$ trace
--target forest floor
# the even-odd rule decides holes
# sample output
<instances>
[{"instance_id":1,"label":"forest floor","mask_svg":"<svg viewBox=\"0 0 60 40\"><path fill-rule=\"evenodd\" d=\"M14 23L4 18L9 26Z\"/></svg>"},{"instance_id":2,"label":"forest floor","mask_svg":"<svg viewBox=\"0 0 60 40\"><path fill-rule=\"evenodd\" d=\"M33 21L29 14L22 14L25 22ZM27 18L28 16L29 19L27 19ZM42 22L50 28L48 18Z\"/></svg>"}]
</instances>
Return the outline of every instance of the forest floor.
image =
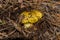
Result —
<instances>
[{"instance_id":1,"label":"forest floor","mask_svg":"<svg viewBox=\"0 0 60 40\"><path fill-rule=\"evenodd\" d=\"M9 2L3 1L1 2L0 0L0 39L3 40L10 40L8 39L12 40L17 38L21 40L60 40L60 1L58 0L52 1L54 0L50 1L51 0L47 1L49 0L44 1L46 0L40 1L31 1L33 0L29 1L30 0L26 1L21 1L20 3L18 2ZM26 30L25 32L25 28L24 30L22 26L24 24L19 23L19 19L20 21L19 17L22 18L21 16L18 16L24 11L29 11L34 9L36 9L42 12L44 15L41 21L39 21L33 25L39 26L37 28L38 30L37 31L33 31L33 29L31 30L32 29L28 29L32 31L32 33L30 33Z\"/></svg>"}]
</instances>

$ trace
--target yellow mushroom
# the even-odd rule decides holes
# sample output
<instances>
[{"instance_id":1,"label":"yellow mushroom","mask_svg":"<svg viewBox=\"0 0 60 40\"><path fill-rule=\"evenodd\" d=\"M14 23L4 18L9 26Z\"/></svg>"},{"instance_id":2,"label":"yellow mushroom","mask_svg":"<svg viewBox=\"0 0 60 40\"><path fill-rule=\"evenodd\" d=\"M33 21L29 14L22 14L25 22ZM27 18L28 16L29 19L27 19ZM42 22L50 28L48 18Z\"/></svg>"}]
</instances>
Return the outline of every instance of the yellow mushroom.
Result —
<instances>
[{"instance_id":1,"label":"yellow mushroom","mask_svg":"<svg viewBox=\"0 0 60 40\"><path fill-rule=\"evenodd\" d=\"M35 15L35 16L40 19L41 19L43 15L40 11L36 10L31 11L36 14Z\"/></svg>"},{"instance_id":2,"label":"yellow mushroom","mask_svg":"<svg viewBox=\"0 0 60 40\"><path fill-rule=\"evenodd\" d=\"M24 28L30 28L34 25L33 24L27 23L28 24L24 24Z\"/></svg>"},{"instance_id":3,"label":"yellow mushroom","mask_svg":"<svg viewBox=\"0 0 60 40\"><path fill-rule=\"evenodd\" d=\"M32 18L28 18L29 23L36 23L38 21L37 17L30 17Z\"/></svg>"},{"instance_id":4,"label":"yellow mushroom","mask_svg":"<svg viewBox=\"0 0 60 40\"><path fill-rule=\"evenodd\" d=\"M21 23L23 23L25 27L25 28L29 28L31 26L29 25L35 23L43 17L43 15L40 11L36 10L34 10L27 12L28 11L24 11L23 13L20 14L24 16L24 18L23 18Z\"/></svg>"},{"instance_id":5,"label":"yellow mushroom","mask_svg":"<svg viewBox=\"0 0 60 40\"><path fill-rule=\"evenodd\" d=\"M26 19L25 17L22 21L22 23L25 23L23 24L28 23L27 17Z\"/></svg>"}]
</instances>

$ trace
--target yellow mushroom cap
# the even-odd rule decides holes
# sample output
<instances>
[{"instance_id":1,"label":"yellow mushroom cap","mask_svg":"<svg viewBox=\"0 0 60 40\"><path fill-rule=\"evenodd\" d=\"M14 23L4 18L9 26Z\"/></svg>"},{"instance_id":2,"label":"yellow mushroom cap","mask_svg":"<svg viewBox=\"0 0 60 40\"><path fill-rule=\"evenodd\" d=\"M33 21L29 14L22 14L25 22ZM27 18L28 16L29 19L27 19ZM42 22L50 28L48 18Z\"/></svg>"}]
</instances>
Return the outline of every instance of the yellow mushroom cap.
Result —
<instances>
[{"instance_id":1,"label":"yellow mushroom cap","mask_svg":"<svg viewBox=\"0 0 60 40\"><path fill-rule=\"evenodd\" d=\"M37 18L42 18L43 15L40 11L36 10L31 11L34 12Z\"/></svg>"},{"instance_id":2,"label":"yellow mushroom cap","mask_svg":"<svg viewBox=\"0 0 60 40\"><path fill-rule=\"evenodd\" d=\"M24 17L22 20L23 25L24 24L29 23L35 23L40 19L41 19L43 15L40 11L36 10L33 10L29 12L26 11L20 14L25 16Z\"/></svg>"},{"instance_id":3,"label":"yellow mushroom cap","mask_svg":"<svg viewBox=\"0 0 60 40\"><path fill-rule=\"evenodd\" d=\"M32 18L28 18L29 23L34 23L38 21L37 17L32 17L34 18L30 17Z\"/></svg>"}]
</instances>

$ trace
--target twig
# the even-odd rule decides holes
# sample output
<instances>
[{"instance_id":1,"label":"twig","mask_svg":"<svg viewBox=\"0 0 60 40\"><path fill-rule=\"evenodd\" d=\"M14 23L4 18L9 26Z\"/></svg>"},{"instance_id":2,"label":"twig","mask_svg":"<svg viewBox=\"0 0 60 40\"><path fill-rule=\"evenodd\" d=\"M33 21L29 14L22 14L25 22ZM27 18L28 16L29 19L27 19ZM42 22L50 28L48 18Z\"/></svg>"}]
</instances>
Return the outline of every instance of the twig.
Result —
<instances>
[{"instance_id":1,"label":"twig","mask_svg":"<svg viewBox=\"0 0 60 40\"><path fill-rule=\"evenodd\" d=\"M8 34L8 36L12 35L16 30L14 30Z\"/></svg>"},{"instance_id":2,"label":"twig","mask_svg":"<svg viewBox=\"0 0 60 40\"><path fill-rule=\"evenodd\" d=\"M0 29L0 31L6 30L7 29L11 27L7 27L3 29Z\"/></svg>"},{"instance_id":3,"label":"twig","mask_svg":"<svg viewBox=\"0 0 60 40\"><path fill-rule=\"evenodd\" d=\"M0 35L7 37L9 36L4 33L0 33Z\"/></svg>"},{"instance_id":4,"label":"twig","mask_svg":"<svg viewBox=\"0 0 60 40\"><path fill-rule=\"evenodd\" d=\"M6 9L3 9L5 10L0 13L1 14L5 12L12 7L14 6L11 6Z\"/></svg>"},{"instance_id":5,"label":"twig","mask_svg":"<svg viewBox=\"0 0 60 40\"><path fill-rule=\"evenodd\" d=\"M21 32L21 28L18 23L14 22L14 21L7 17L7 18L12 24L13 26L14 24L14 28L20 32Z\"/></svg>"}]
</instances>

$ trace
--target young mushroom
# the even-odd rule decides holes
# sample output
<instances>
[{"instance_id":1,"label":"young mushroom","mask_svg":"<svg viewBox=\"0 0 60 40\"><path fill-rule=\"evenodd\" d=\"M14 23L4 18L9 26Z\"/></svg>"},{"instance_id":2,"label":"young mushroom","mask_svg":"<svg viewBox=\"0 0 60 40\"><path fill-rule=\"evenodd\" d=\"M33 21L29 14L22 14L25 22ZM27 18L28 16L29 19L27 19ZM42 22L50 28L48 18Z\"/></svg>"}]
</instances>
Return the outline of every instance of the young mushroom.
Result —
<instances>
[{"instance_id":1,"label":"young mushroom","mask_svg":"<svg viewBox=\"0 0 60 40\"><path fill-rule=\"evenodd\" d=\"M24 18L22 18L21 23L24 24L24 28L31 28L32 27L34 23L38 22L38 20L40 20L43 16L43 14L38 10L32 10L30 11L25 11L20 14L20 16L24 16Z\"/></svg>"}]
</instances>

